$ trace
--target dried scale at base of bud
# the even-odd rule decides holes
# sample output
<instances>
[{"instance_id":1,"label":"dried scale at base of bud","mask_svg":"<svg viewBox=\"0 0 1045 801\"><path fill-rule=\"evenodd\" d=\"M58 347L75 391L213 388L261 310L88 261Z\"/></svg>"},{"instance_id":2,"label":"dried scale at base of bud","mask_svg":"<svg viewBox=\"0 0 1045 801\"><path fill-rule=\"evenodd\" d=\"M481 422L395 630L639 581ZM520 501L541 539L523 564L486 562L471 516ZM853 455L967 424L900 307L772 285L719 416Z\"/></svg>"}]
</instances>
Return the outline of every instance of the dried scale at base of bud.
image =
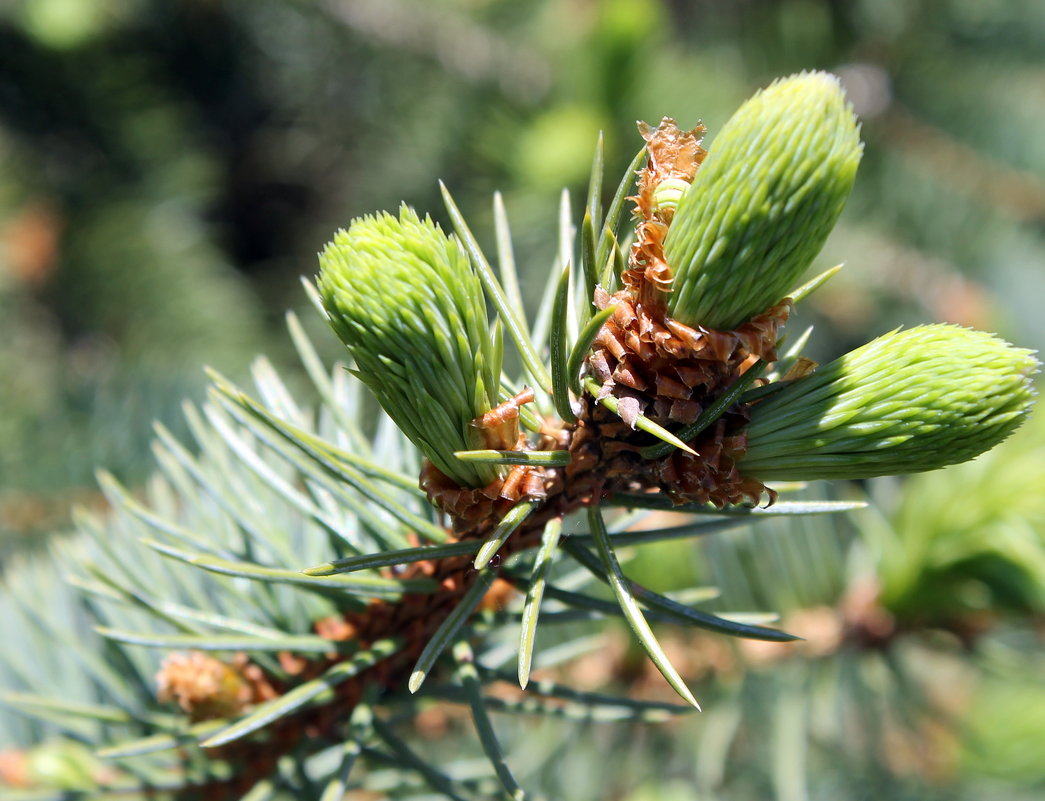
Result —
<instances>
[{"instance_id":1,"label":"dried scale at base of bud","mask_svg":"<svg viewBox=\"0 0 1045 801\"><path fill-rule=\"evenodd\" d=\"M740 472L764 480L851 479L926 471L969 460L997 445L1025 420L1035 394L1031 379L1040 366L1032 351L1012 346L994 335L941 323L888 333L795 381L751 407L747 452L739 461Z\"/></svg>"},{"instance_id":2,"label":"dried scale at base of bud","mask_svg":"<svg viewBox=\"0 0 1045 801\"><path fill-rule=\"evenodd\" d=\"M746 102L723 127L677 208L665 244L665 254L674 279L667 310L673 317L691 326L701 325L716 329L732 329L782 299L817 255L838 217L851 191L862 151L857 124L836 77L823 73L804 73L775 82Z\"/></svg>"},{"instance_id":3,"label":"dried scale at base of bud","mask_svg":"<svg viewBox=\"0 0 1045 801\"><path fill-rule=\"evenodd\" d=\"M429 462L422 466L420 485L431 503L450 515L455 529L465 529L470 525L498 517L517 500L542 498L546 496L544 472L541 468L527 465L516 465L487 485L476 487L462 486ZM519 407L534 401L534 390L527 389L517 395L504 401L490 411L472 421L471 426L483 440L486 447L497 450L530 450L530 444L520 430L519 419Z\"/></svg>"},{"instance_id":4,"label":"dried scale at base of bud","mask_svg":"<svg viewBox=\"0 0 1045 801\"><path fill-rule=\"evenodd\" d=\"M641 121L638 126L640 134L646 142L647 163L638 174L636 193L631 199L635 204L633 215L636 225L634 241L630 250L628 269L621 275L621 282L630 293L631 299L637 303L661 311L665 296L672 289L672 272L664 256L664 241L678 205L707 154L701 143L706 129L701 123L688 131L681 130L672 118L666 117L655 127Z\"/></svg>"},{"instance_id":5,"label":"dried scale at base of bud","mask_svg":"<svg viewBox=\"0 0 1045 801\"><path fill-rule=\"evenodd\" d=\"M473 421L497 406L501 372L500 348L491 335L481 283L459 241L447 235L428 217L422 219L404 204L397 217L383 213L354 220L347 231L341 229L321 253L317 285L332 326L355 361L355 374L372 390L386 412L438 470L462 487L479 488L497 480L503 472L496 466L458 461L453 452L488 446Z\"/></svg>"}]
</instances>

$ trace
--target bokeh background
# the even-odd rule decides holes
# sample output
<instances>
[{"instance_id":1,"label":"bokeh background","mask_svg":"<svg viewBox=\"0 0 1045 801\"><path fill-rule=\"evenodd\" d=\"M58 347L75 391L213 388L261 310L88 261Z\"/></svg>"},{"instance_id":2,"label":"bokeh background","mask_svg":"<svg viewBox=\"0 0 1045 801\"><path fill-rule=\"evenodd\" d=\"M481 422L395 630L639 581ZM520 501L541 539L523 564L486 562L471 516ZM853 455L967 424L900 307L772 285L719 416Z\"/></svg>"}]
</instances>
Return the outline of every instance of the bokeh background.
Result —
<instances>
[{"instance_id":1,"label":"bokeh background","mask_svg":"<svg viewBox=\"0 0 1045 801\"><path fill-rule=\"evenodd\" d=\"M490 245L491 193L503 191L530 302L535 307L556 247L558 192L568 186L579 211L597 133L604 131L610 176L619 175L640 144L634 122L670 115L687 127L702 119L713 135L744 98L776 77L812 67L839 74L862 121L866 150L854 195L819 261L847 267L801 309L797 323L817 325L813 357L826 359L900 324L947 321L993 330L1024 347L1045 347L1045 5L1032 0L92 0L7 0L0 12L0 555L35 548L65 526L72 503L98 505L92 470L102 464L133 486L150 471L151 420L181 431L180 400L202 395L204 363L238 377L260 351L293 373L281 315L290 307L313 319L299 284L326 238L355 215L407 202L444 220L436 179L445 180L483 242ZM780 526L767 550L764 533L715 540L698 553L668 548L641 556L633 572L659 588L705 578L728 589L721 608L777 608L810 645L787 654L677 639L691 677L706 684L709 712L687 729L626 731L629 756L609 768L597 761L612 735L592 735L592 749L543 768L575 798L1045 798L1045 655L1045 425L1034 420L1012 442L975 464L913 479L872 483L873 510L847 524ZM574 667L578 681L648 684L623 634L599 659ZM838 693L853 694L843 721L822 710ZM333 358L334 342L315 325L316 341Z\"/></svg>"}]
</instances>

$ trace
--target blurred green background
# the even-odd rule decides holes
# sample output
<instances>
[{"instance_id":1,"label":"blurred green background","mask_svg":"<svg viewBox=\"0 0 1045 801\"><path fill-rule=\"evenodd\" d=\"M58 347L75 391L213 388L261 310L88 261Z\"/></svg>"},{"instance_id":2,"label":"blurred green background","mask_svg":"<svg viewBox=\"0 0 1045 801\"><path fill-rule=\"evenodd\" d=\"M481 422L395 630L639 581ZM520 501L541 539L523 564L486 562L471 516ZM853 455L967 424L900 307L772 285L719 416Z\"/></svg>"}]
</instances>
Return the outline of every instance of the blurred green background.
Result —
<instances>
[{"instance_id":1,"label":"blurred green background","mask_svg":"<svg viewBox=\"0 0 1045 801\"><path fill-rule=\"evenodd\" d=\"M634 121L673 116L685 127L703 120L713 134L743 99L775 77L811 67L840 74L863 125L866 152L853 198L819 262L847 268L799 311L797 325L816 324L813 357L826 359L900 324L944 320L993 330L1024 347L1045 347L1045 5L1036 0L438 0L9 0L0 7L0 558L63 526L71 502L96 504L92 469L102 463L132 485L148 474L151 420L180 431L180 400L201 395L205 362L236 378L258 351L284 358L283 310L306 306L298 276L313 274L317 249L354 215L407 202L443 220L436 180L445 180L485 244L490 244L491 192L503 191L532 305L554 254L559 188L569 187L579 211L597 132L604 131L611 177L620 173L640 144ZM727 599L750 608L845 610L868 574L875 603L901 629L943 631L961 702L907 728L899 741L881 709L880 743L870 733L859 763L812 762L812 784L770 770L762 782L752 765L789 764L786 744L766 755L743 730L810 693L808 673L774 659L716 675L722 699L734 698L740 737L722 754L725 775L701 785L708 798L897 798L997 797L1045 798L1045 695L1040 684L1045 603L1045 428L1038 422L986 462L871 488L877 506L851 532L802 530L813 571L760 568L739 538L706 548L703 561L721 569L715 583L737 587L743 574L756 590ZM630 799L696 797L683 771L667 768L655 778L622 778L615 792ZM712 744L670 754L666 762L707 760ZM663 560L649 563L650 583L664 584ZM732 714L724 700L705 721ZM317 326L317 343L336 352Z\"/></svg>"}]
</instances>

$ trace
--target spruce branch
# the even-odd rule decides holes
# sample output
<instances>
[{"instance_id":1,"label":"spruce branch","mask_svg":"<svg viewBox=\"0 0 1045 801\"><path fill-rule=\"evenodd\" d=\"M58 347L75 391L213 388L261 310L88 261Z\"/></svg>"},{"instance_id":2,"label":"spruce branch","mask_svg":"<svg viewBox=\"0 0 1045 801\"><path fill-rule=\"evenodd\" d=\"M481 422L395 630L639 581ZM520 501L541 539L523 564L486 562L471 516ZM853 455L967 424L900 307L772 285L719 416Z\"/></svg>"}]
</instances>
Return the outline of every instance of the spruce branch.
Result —
<instances>
[{"instance_id":1,"label":"spruce branch","mask_svg":"<svg viewBox=\"0 0 1045 801\"><path fill-rule=\"evenodd\" d=\"M501 792L521 799L525 792L507 766L488 711L538 711L565 716L676 713L676 708L609 702L532 680L538 620L542 625L612 615L625 620L664 677L691 708L698 703L650 624L665 622L750 639L789 641L795 636L765 625L767 615L714 614L694 607L715 594L703 588L686 603L626 578L626 549L669 539L702 537L746 522L849 511L859 502L781 501L762 480L866 476L933 468L986 451L1017 428L1032 403L1033 355L989 335L941 325L893 333L816 370L800 357L806 334L782 360L776 355L793 302L817 288L831 271L792 291L846 202L860 153L856 124L834 77L813 73L782 80L748 101L705 154L702 126L683 132L669 119L640 129L646 143L602 217L603 153L598 145L580 229L581 258L576 261L568 194L559 201L559 257L549 276L544 322L528 326L518 286L507 216L495 198L499 282L448 190L442 189L456 236L408 208L355 220L322 251L317 285L307 290L345 346L355 376L380 402L378 421L366 420L355 383L340 367L329 375L295 317L287 323L322 406L316 415L294 399L272 365L259 361L250 394L217 375L207 404L185 408L198 453L160 428L156 448L159 472L142 499L103 473L101 483L114 509L108 518L83 517L79 537L59 558L80 573L66 592L72 618L61 622L28 602L35 585L53 587L54 576L26 567L18 596L0 608L27 641L67 647L90 686L59 704L42 701L53 678L34 674L32 658L5 653L0 668L19 692L1 699L23 714L58 723L65 735L108 746L109 774L71 758L56 786L98 793L168 790L176 797L263 798L283 793L326 801L350 786L368 788L368 768L395 764L400 771L452 798L486 795L487 784L423 757L399 736L395 722L425 696L468 702ZM518 684L573 703L564 713L540 701L504 701L481 691L498 673L484 662L483 639L507 621L520 621ZM602 516L613 508L679 513L677 526L617 531ZM633 174L645 157L633 199L636 239L625 261L615 238ZM501 373L503 328L536 387L521 387ZM589 533L563 539L563 520L585 512ZM550 568L568 560L585 576L567 584ZM302 766L336 747L336 763L312 774ZM402 452L408 441L424 456L419 466ZM156 650L189 650L160 664ZM549 333L550 364L538 356Z\"/></svg>"}]
</instances>

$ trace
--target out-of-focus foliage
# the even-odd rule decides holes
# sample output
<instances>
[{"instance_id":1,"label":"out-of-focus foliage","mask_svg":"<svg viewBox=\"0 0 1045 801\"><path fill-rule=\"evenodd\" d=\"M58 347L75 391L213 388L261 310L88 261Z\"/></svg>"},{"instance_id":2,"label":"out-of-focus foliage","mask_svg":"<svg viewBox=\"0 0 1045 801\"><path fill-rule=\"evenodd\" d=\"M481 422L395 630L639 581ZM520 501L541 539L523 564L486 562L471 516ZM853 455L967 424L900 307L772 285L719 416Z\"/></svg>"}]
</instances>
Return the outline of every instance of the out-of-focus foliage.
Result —
<instances>
[{"instance_id":1,"label":"out-of-focus foliage","mask_svg":"<svg viewBox=\"0 0 1045 801\"><path fill-rule=\"evenodd\" d=\"M151 418L173 421L181 397L198 389L204 361L236 372L255 351L268 350L266 315L299 302L297 275L312 272L316 250L330 231L358 214L408 201L421 209L439 208L435 178L445 179L478 231L489 231L489 192L504 190L522 267L548 264L555 250L553 193L570 185L577 211L597 131L604 129L611 175L633 156L634 120L656 121L669 109L684 127L703 119L713 136L741 100L772 77L814 67L838 73L862 123L865 154L852 198L818 265L847 260L847 268L804 307L796 324L817 323L824 361L896 325L928 318L992 329L1025 347L1045 348L1045 56L1045 5L1037 0L746 0L742 2L643 0L323 0L15 0L0 6L0 536L52 527L68 494L91 493L90 469L99 462L132 479L142 477ZM641 749L609 767L572 749L569 763L554 757L555 742L583 740L573 728L540 742L519 722L515 747L537 753L571 798L604 797L605 786L577 787L597 773L634 799L707 797L754 798L1033 798L1043 787L1040 663L1033 664L1043 612L1042 414L1009 444L969 465L873 488L878 513L864 512L851 530L805 524L709 544L701 555L666 544L658 559L629 566L653 586L691 586L695 570L725 590L720 608L800 610L829 634L860 609L901 634L886 651L812 647L789 660L695 649L691 673L708 676L707 711L690 736L642 730L667 767L655 771ZM829 715L841 676L855 692L838 717L851 724L902 714L911 697L886 693L891 657L898 654L931 685L940 675L956 701L940 721L861 734L840 759ZM807 773L790 772L798 719L813 733ZM626 652L613 664L621 679L637 680ZM605 677L609 666L578 666Z\"/></svg>"},{"instance_id":2,"label":"out-of-focus foliage","mask_svg":"<svg viewBox=\"0 0 1045 801\"><path fill-rule=\"evenodd\" d=\"M240 366L263 341L260 306L247 281L234 270L211 216L223 166L194 123L195 112L161 74L146 41L135 42L135 30L148 20L139 4L47 2L8 6L0 32L0 307L0 361L7 386L0 404L0 531L31 532L58 525L69 495L82 496L97 463L110 463L120 473L141 476L147 463L147 432L151 418L173 418L182 397L200 391L202 362Z\"/></svg>"}]
</instances>

